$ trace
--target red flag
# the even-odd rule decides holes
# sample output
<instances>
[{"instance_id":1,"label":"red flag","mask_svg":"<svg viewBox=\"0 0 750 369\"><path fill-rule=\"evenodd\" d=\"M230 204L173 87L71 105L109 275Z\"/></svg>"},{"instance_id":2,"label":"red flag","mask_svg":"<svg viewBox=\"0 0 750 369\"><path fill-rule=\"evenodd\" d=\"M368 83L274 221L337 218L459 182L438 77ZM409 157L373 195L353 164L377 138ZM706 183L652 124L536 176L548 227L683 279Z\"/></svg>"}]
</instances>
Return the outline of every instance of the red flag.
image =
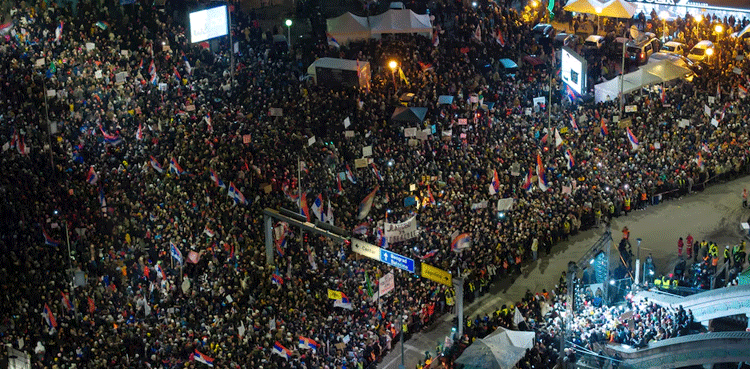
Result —
<instances>
[{"instance_id":1,"label":"red flag","mask_svg":"<svg viewBox=\"0 0 750 369\"><path fill-rule=\"evenodd\" d=\"M88 297L88 308L90 313L94 313L96 309L95 303L93 299L90 297Z\"/></svg>"}]
</instances>

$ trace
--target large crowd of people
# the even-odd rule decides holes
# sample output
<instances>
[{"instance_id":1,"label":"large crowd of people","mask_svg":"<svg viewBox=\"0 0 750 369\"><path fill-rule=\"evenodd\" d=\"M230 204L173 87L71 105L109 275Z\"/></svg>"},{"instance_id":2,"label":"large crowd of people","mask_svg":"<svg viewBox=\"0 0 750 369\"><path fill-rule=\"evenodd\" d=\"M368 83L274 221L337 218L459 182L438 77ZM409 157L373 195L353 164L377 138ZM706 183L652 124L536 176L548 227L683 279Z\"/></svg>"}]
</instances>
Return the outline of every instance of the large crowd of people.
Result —
<instances>
[{"instance_id":1,"label":"large crowd of people","mask_svg":"<svg viewBox=\"0 0 750 369\"><path fill-rule=\"evenodd\" d=\"M32 353L35 367L190 368L211 360L224 368L369 368L388 351L397 332L418 330L451 307L452 290L404 273L396 273L397 290L381 297L372 288L388 270L384 265L357 257L348 247L280 224L273 268L265 263L262 208L299 207L298 192L312 205L320 198L327 221L349 230L359 227L374 243L384 220L400 221L416 215L421 233L409 242L387 244L393 251L466 277L467 291L485 291L490 280L520 271L520 265L578 231L650 203L646 199L687 194L718 178L730 178L747 172L747 105L743 104L750 63L740 58L749 48L724 36L718 42L722 64L666 92L666 99L643 96L629 128L641 143L637 151L613 118L620 115L617 102L571 106L558 94L546 105L533 108L532 98L549 95L549 77L523 65L514 79L482 70L477 61L535 53L545 61L554 57L532 43L531 27L513 8L493 5L466 8L445 0L430 11L439 30L433 39L417 36L386 37L335 48L325 43L295 45L290 52L273 44L273 35L236 6L231 27L238 47L191 44L182 19L185 8L161 10L144 5L123 5L111 0L83 0L76 4L32 0L10 10L11 21L0 29L2 166L1 268L4 296L1 303L2 342ZM323 88L304 76L307 64L324 55L371 62L371 90ZM414 93L409 105L429 108L424 123L403 123L389 119L403 92ZM455 234L469 233L472 246L456 253L450 248ZM511 197L515 205L500 218L490 203ZM403 130L431 128L432 134L410 143ZM371 145L373 166L356 169L354 162ZM565 142L554 148L554 132L547 132L548 112ZM404 77L397 80L385 62L398 59ZM417 195L421 206L400 206L404 198ZM747 22L723 20L729 32ZM437 104L440 95L455 96L452 104ZM358 205L373 192L372 208ZM688 21L675 24L682 31L692 29ZM345 296L329 300L329 290ZM233 65L228 50L237 49Z\"/></svg>"}]
</instances>

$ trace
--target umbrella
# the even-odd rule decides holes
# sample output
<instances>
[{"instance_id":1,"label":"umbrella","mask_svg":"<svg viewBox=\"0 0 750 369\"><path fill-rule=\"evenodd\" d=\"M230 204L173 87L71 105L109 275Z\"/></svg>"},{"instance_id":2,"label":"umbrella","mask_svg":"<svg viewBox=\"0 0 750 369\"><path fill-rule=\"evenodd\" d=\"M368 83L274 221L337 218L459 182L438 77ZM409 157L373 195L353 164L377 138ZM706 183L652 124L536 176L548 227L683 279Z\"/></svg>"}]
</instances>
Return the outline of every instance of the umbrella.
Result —
<instances>
[{"instance_id":1,"label":"umbrella","mask_svg":"<svg viewBox=\"0 0 750 369\"><path fill-rule=\"evenodd\" d=\"M603 4L596 0L573 0L566 5L565 4L564 10L571 12L597 14L597 9L602 10L603 8Z\"/></svg>"},{"instance_id":2,"label":"umbrella","mask_svg":"<svg viewBox=\"0 0 750 369\"><path fill-rule=\"evenodd\" d=\"M632 18L636 11L636 6L624 0L611 0L611 1L604 3L600 15L601 16L616 18Z\"/></svg>"}]
</instances>

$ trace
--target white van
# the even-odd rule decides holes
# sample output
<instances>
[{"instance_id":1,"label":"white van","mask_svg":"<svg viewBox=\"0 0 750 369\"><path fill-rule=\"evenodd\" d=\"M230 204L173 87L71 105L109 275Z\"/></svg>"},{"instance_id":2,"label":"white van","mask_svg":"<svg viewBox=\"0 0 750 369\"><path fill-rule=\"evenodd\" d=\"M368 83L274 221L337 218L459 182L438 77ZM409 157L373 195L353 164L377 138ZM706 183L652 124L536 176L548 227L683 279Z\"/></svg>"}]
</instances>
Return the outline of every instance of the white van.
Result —
<instances>
[{"instance_id":1,"label":"white van","mask_svg":"<svg viewBox=\"0 0 750 369\"><path fill-rule=\"evenodd\" d=\"M701 62L706 62L709 57L714 53L714 44L710 41L704 40L699 42L692 48L688 54L688 58L694 62L698 63Z\"/></svg>"}]
</instances>

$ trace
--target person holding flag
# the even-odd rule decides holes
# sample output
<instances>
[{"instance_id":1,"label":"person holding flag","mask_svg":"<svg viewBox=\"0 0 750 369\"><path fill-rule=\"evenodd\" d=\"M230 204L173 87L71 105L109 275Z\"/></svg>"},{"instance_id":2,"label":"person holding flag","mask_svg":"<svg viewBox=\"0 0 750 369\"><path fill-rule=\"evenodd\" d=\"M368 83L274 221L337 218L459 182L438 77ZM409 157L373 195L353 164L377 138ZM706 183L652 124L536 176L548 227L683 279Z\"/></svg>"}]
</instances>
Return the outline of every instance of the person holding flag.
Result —
<instances>
[{"instance_id":1,"label":"person holding flag","mask_svg":"<svg viewBox=\"0 0 750 369\"><path fill-rule=\"evenodd\" d=\"M184 261L182 254L175 244L175 243L170 241L170 253L173 258L177 260L180 265L182 265Z\"/></svg>"},{"instance_id":2,"label":"person holding flag","mask_svg":"<svg viewBox=\"0 0 750 369\"><path fill-rule=\"evenodd\" d=\"M548 188L548 182L546 176L545 169L541 156L538 152L537 157L537 169L538 183L539 187L542 191L546 191Z\"/></svg>"},{"instance_id":3,"label":"person holding flag","mask_svg":"<svg viewBox=\"0 0 750 369\"><path fill-rule=\"evenodd\" d=\"M493 178L490 184L489 189L489 195L493 195L499 192L500 186L499 178L498 177L497 170L493 170ZM430 192L430 197L432 197L432 195ZM435 201L432 198L431 201Z\"/></svg>"}]
</instances>

